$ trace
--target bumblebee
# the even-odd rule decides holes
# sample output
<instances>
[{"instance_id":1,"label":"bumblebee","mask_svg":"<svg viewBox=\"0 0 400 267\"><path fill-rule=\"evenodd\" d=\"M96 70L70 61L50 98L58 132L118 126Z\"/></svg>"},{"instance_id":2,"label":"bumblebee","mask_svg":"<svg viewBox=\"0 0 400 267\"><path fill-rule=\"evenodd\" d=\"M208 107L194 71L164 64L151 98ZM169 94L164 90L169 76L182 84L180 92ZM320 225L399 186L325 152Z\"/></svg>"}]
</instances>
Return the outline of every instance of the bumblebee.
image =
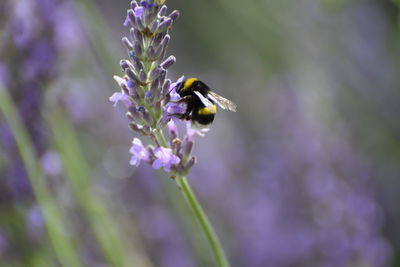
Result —
<instances>
[{"instance_id":1,"label":"bumblebee","mask_svg":"<svg viewBox=\"0 0 400 267\"><path fill-rule=\"evenodd\" d=\"M220 106L223 109L227 109L231 111L236 112L237 105L231 101L221 96L210 90L208 86L197 78L191 78L187 79L177 86L176 92L182 97L177 103L186 103L186 109L185 113L173 115L181 119L191 120L202 125L208 125L212 123L214 119L217 109L216 104Z\"/></svg>"}]
</instances>

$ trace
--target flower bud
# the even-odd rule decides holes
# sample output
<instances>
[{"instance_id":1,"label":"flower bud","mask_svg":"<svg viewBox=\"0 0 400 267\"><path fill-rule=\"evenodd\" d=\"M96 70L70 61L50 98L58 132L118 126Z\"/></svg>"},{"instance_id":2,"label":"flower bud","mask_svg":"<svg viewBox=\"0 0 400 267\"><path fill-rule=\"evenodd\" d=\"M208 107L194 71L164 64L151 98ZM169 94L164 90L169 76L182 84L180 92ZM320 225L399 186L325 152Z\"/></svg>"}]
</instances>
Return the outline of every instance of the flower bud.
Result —
<instances>
[{"instance_id":1,"label":"flower bud","mask_svg":"<svg viewBox=\"0 0 400 267\"><path fill-rule=\"evenodd\" d=\"M141 124L143 123L142 117L138 107L134 106L132 106L128 108L129 112L127 113L127 117L129 113L129 116L134 119L132 120L134 121Z\"/></svg>"},{"instance_id":2,"label":"flower bud","mask_svg":"<svg viewBox=\"0 0 400 267\"><path fill-rule=\"evenodd\" d=\"M155 101L157 101L161 100L163 95L162 96L162 92L160 86L161 82L160 81L161 75L154 81L155 83L154 88L151 88L152 92L153 92Z\"/></svg>"},{"instance_id":3,"label":"flower bud","mask_svg":"<svg viewBox=\"0 0 400 267\"><path fill-rule=\"evenodd\" d=\"M146 83L147 78L146 74L142 68L139 73L139 81L143 83Z\"/></svg>"},{"instance_id":4,"label":"flower bud","mask_svg":"<svg viewBox=\"0 0 400 267\"><path fill-rule=\"evenodd\" d=\"M178 18L180 14L178 10L174 10L168 17L172 19L174 21Z\"/></svg>"},{"instance_id":5,"label":"flower bud","mask_svg":"<svg viewBox=\"0 0 400 267\"><path fill-rule=\"evenodd\" d=\"M135 24L137 29L141 31L143 31L145 29L145 25L144 25L141 17L137 16L135 16Z\"/></svg>"},{"instance_id":6,"label":"flower bud","mask_svg":"<svg viewBox=\"0 0 400 267\"><path fill-rule=\"evenodd\" d=\"M190 169L196 164L197 160L195 156L194 156L188 161L187 161L184 167L185 170L188 171Z\"/></svg>"},{"instance_id":7,"label":"flower bud","mask_svg":"<svg viewBox=\"0 0 400 267\"><path fill-rule=\"evenodd\" d=\"M160 45L165 46L167 46L170 40L170 35L168 34L166 34L163 38L160 44Z\"/></svg>"},{"instance_id":8,"label":"flower bud","mask_svg":"<svg viewBox=\"0 0 400 267\"><path fill-rule=\"evenodd\" d=\"M169 56L167 59L162 62L160 66L165 69L167 69L173 65L176 61L176 58L173 56Z\"/></svg>"},{"instance_id":9,"label":"flower bud","mask_svg":"<svg viewBox=\"0 0 400 267\"><path fill-rule=\"evenodd\" d=\"M151 45L147 48L146 53L147 58L152 59L154 58L154 46Z\"/></svg>"},{"instance_id":10,"label":"flower bud","mask_svg":"<svg viewBox=\"0 0 400 267\"><path fill-rule=\"evenodd\" d=\"M151 41L151 45L154 47L158 47L160 44L165 35L165 33L159 33L157 34L153 37Z\"/></svg>"},{"instance_id":11,"label":"flower bud","mask_svg":"<svg viewBox=\"0 0 400 267\"><path fill-rule=\"evenodd\" d=\"M133 71L131 68L127 68L126 70L125 68L125 74L132 80L137 81L139 80L137 76Z\"/></svg>"},{"instance_id":12,"label":"flower bud","mask_svg":"<svg viewBox=\"0 0 400 267\"><path fill-rule=\"evenodd\" d=\"M193 140L189 140L186 136L185 140L183 152L185 157L189 156L192 152L194 144Z\"/></svg>"},{"instance_id":13,"label":"flower bud","mask_svg":"<svg viewBox=\"0 0 400 267\"><path fill-rule=\"evenodd\" d=\"M127 95L129 95L129 90L125 84L121 84L121 88L123 92Z\"/></svg>"},{"instance_id":14,"label":"flower bud","mask_svg":"<svg viewBox=\"0 0 400 267\"><path fill-rule=\"evenodd\" d=\"M130 128L135 131L139 133L142 133L143 131L143 126L140 125L134 122L130 122L129 125Z\"/></svg>"},{"instance_id":15,"label":"flower bud","mask_svg":"<svg viewBox=\"0 0 400 267\"><path fill-rule=\"evenodd\" d=\"M139 73L140 71L144 69L144 67L140 60L136 57L135 57L132 59L133 67L135 70L135 71Z\"/></svg>"},{"instance_id":16,"label":"flower bud","mask_svg":"<svg viewBox=\"0 0 400 267\"><path fill-rule=\"evenodd\" d=\"M163 83L164 84L166 76L167 71L163 69L162 70L158 78L160 81L160 87Z\"/></svg>"},{"instance_id":17,"label":"flower bud","mask_svg":"<svg viewBox=\"0 0 400 267\"><path fill-rule=\"evenodd\" d=\"M160 67L157 67L151 71L149 75L149 80L153 80L152 81L155 79L161 74L162 70Z\"/></svg>"},{"instance_id":18,"label":"flower bud","mask_svg":"<svg viewBox=\"0 0 400 267\"><path fill-rule=\"evenodd\" d=\"M167 11L167 7L168 6L165 5L161 6L161 7L158 12L158 17L162 17L165 16L165 15Z\"/></svg>"},{"instance_id":19,"label":"flower bud","mask_svg":"<svg viewBox=\"0 0 400 267\"><path fill-rule=\"evenodd\" d=\"M170 40L170 37L167 33L163 38L160 43L155 50L153 54L153 59L160 59L160 62L163 59L166 52L167 47Z\"/></svg>"},{"instance_id":20,"label":"flower bud","mask_svg":"<svg viewBox=\"0 0 400 267\"><path fill-rule=\"evenodd\" d=\"M131 0L130 6L133 11L138 5L136 1L134 0L132 2Z\"/></svg>"},{"instance_id":21,"label":"flower bud","mask_svg":"<svg viewBox=\"0 0 400 267\"><path fill-rule=\"evenodd\" d=\"M127 85L129 92L129 94L134 102L137 104L138 103L140 103L140 97L138 93L138 88L136 84L136 83L131 80L129 80L127 81Z\"/></svg>"},{"instance_id":22,"label":"flower bud","mask_svg":"<svg viewBox=\"0 0 400 267\"><path fill-rule=\"evenodd\" d=\"M134 15L133 9L132 11L131 9L127 11L127 18L128 18L130 23L132 27L136 27L135 17L135 13Z\"/></svg>"},{"instance_id":23,"label":"flower bud","mask_svg":"<svg viewBox=\"0 0 400 267\"><path fill-rule=\"evenodd\" d=\"M135 119L130 112L127 112L126 115L130 121L135 121Z\"/></svg>"},{"instance_id":24,"label":"flower bud","mask_svg":"<svg viewBox=\"0 0 400 267\"><path fill-rule=\"evenodd\" d=\"M133 48L134 53L135 51L136 56L140 58L142 55L143 51L142 44L138 42L135 42Z\"/></svg>"},{"instance_id":25,"label":"flower bud","mask_svg":"<svg viewBox=\"0 0 400 267\"><path fill-rule=\"evenodd\" d=\"M173 20L171 18L167 17L165 20L160 23L159 24L157 29L157 33L159 33L167 31L172 24Z\"/></svg>"},{"instance_id":26,"label":"flower bud","mask_svg":"<svg viewBox=\"0 0 400 267\"><path fill-rule=\"evenodd\" d=\"M143 41L143 36L141 32L135 28L131 28L130 30L130 34L131 38L134 42L137 42L142 43Z\"/></svg>"},{"instance_id":27,"label":"flower bud","mask_svg":"<svg viewBox=\"0 0 400 267\"><path fill-rule=\"evenodd\" d=\"M122 40L122 42L124 45L128 50L132 50L133 49L133 45L129 40L127 37L123 37Z\"/></svg>"},{"instance_id":28,"label":"flower bud","mask_svg":"<svg viewBox=\"0 0 400 267\"><path fill-rule=\"evenodd\" d=\"M169 79L165 80L165 81L162 87L162 95L164 96L168 94L169 96L169 91L171 90L170 88L171 84L171 80Z\"/></svg>"},{"instance_id":29,"label":"flower bud","mask_svg":"<svg viewBox=\"0 0 400 267\"><path fill-rule=\"evenodd\" d=\"M152 32L152 33L156 32L157 29L159 24L157 20L154 20L149 27L150 32Z\"/></svg>"},{"instance_id":30,"label":"flower bud","mask_svg":"<svg viewBox=\"0 0 400 267\"><path fill-rule=\"evenodd\" d=\"M151 82L150 87L151 92L154 94L158 91L159 91L158 88L159 90L160 81L159 76L158 78Z\"/></svg>"},{"instance_id":31,"label":"flower bud","mask_svg":"<svg viewBox=\"0 0 400 267\"><path fill-rule=\"evenodd\" d=\"M150 9L146 8L144 13L143 18L144 25L148 26L149 25L154 21L157 16L157 14L156 9L152 8Z\"/></svg>"},{"instance_id":32,"label":"flower bud","mask_svg":"<svg viewBox=\"0 0 400 267\"><path fill-rule=\"evenodd\" d=\"M130 65L127 60L123 59L124 60L120 60L120 65L122 69L122 71L125 71L130 68Z\"/></svg>"},{"instance_id":33,"label":"flower bud","mask_svg":"<svg viewBox=\"0 0 400 267\"><path fill-rule=\"evenodd\" d=\"M141 106L140 108L139 106L137 110L140 114L142 119L149 125L151 124L151 118L149 114L145 108Z\"/></svg>"},{"instance_id":34,"label":"flower bud","mask_svg":"<svg viewBox=\"0 0 400 267\"><path fill-rule=\"evenodd\" d=\"M144 125L143 128L143 134L145 135L149 135L151 132L151 127L147 125Z\"/></svg>"},{"instance_id":35,"label":"flower bud","mask_svg":"<svg viewBox=\"0 0 400 267\"><path fill-rule=\"evenodd\" d=\"M148 105L152 106L153 104L154 96L151 90L147 90L149 91L146 91L145 96L145 100Z\"/></svg>"},{"instance_id":36,"label":"flower bud","mask_svg":"<svg viewBox=\"0 0 400 267\"><path fill-rule=\"evenodd\" d=\"M152 58L152 60L156 60L160 58L163 51L163 47L161 45L157 47L154 52ZM159 63L159 59L158 61L155 63Z\"/></svg>"}]
</instances>

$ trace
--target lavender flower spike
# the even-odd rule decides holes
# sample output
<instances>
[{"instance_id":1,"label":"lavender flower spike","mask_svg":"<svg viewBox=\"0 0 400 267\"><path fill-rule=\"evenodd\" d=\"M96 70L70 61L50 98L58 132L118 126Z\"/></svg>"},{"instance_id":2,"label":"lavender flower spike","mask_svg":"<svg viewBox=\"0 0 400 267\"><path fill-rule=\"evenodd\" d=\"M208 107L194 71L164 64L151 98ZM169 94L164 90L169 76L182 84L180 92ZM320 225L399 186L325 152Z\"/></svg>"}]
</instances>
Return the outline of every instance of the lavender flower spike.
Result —
<instances>
[{"instance_id":1,"label":"lavender flower spike","mask_svg":"<svg viewBox=\"0 0 400 267\"><path fill-rule=\"evenodd\" d=\"M174 56L166 56L166 52L170 39L169 33L172 26L179 16L179 12L175 10L170 15L166 15L167 8L164 4L165 0L144 0L140 1L132 1L123 26L131 26L128 37L121 38L128 51L128 59L121 60L120 64L123 71L123 77L113 76L121 89L109 98L115 107L121 100L126 106L130 129L143 136L148 135L153 144L145 144L136 136L129 151L132 155L129 163L134 166L138 166L142 161L148 163L155 169L162 169L175 179L189 205L197 218L201 222L201 226L214 254L219 266L229 266L219 241L185 177L197 160L192 154L195 135L203 136L205 131L198 131L191 128L192 124L188 123L185 132L179 133L175 123L179 120L172 115L185 112L185 106L179 103L180 96L176 92L176 88L183 82L183 75L177 82L173 83L167 78L168 70L176 61Z\"/></svg>"},{"instance_id":2,"label":"lavender flower spike","mask_svg":"<svg viewBox=\"0 0 400 267\"><path fill-rule=\"evenodd\" d=\"M165 140L163 129L171 119L173 112L184 112L184 106L170 101L178 101L180 97L174 90L182 81L183 77L173 84L167 77L167 71L176 61L174 56L165 56L170 38L169 33L171 26L179 14L178 10L173 12L173 17L166 15L166 6L155 1L132 1L131 6L127 13L127 17L124 25L131 26L128 36L121 39L128 51L128 59L121 60L120 64L124 73L123 77L113 76L122 91L115 93L109 99L115 106L122 101L128 109L127 115L130 121L130 128L142 135L150 135L155 144L144 145L140 139L135 138L130 151L131 155L130 164L137 167L141 161L149 163L156 169L162 168L172 176L187 173L191 164L186 164L190 157L186 152L184 156L179 149L169 147L166 141L172 138L175 143L190 139L193 145L193 138L184 136L179 139L177 132Z\"/></svg>"}]
</instances>

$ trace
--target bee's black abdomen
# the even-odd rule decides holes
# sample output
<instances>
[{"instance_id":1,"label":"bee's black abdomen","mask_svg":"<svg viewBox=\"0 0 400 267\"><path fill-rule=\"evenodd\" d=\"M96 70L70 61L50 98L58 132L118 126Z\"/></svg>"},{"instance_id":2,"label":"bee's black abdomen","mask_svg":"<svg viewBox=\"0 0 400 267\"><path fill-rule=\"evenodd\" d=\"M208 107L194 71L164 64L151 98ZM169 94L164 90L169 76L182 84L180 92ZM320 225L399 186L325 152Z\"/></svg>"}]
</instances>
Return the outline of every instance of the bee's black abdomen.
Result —
<instances>
[{"instance_id":1,"label":"bee's black abdomen","mask_svg":"<svg viewBox=\"0 0 400 267\"><path fill-rule=\"evenodd\" d=\"M212 123L214 119L215 115L214 114L206 115L199 115L197 116L193 114L195 116L192 116L192 120L200 124L204 125L208 125Z\"/></svg>"}]
</instances>

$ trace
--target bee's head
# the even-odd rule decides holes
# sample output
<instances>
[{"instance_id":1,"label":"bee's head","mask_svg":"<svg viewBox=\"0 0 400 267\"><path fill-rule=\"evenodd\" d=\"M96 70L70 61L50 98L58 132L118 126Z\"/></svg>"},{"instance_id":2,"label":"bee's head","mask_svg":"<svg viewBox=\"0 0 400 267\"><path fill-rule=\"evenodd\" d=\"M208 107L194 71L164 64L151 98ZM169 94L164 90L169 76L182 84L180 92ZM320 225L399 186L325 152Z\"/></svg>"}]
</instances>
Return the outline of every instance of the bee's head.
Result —
<instances>
[{"instance_id":1,"label":"bee's head","mask_svg":"<svg viewBox=\"0 0 400 267\"><path fill-rule=\"evenodd\" d=\"M189 78L179 84L177 86L176 92L182 96L188 94L193 91L194 86L196 86L196 84L200 81L196 78Z\"/></svg>"},{"instance_id":2,"label":"bee's head","mask_svg":"<svg viewBox=\"0 0 400 267\"><path fill-rule=\"evenodd\" d=\"M175 90L179 95L181 93L184 87L184 81L180 82L179 84L177 84L175 88L177 88Z\"/></svg>"}]
</instances>

